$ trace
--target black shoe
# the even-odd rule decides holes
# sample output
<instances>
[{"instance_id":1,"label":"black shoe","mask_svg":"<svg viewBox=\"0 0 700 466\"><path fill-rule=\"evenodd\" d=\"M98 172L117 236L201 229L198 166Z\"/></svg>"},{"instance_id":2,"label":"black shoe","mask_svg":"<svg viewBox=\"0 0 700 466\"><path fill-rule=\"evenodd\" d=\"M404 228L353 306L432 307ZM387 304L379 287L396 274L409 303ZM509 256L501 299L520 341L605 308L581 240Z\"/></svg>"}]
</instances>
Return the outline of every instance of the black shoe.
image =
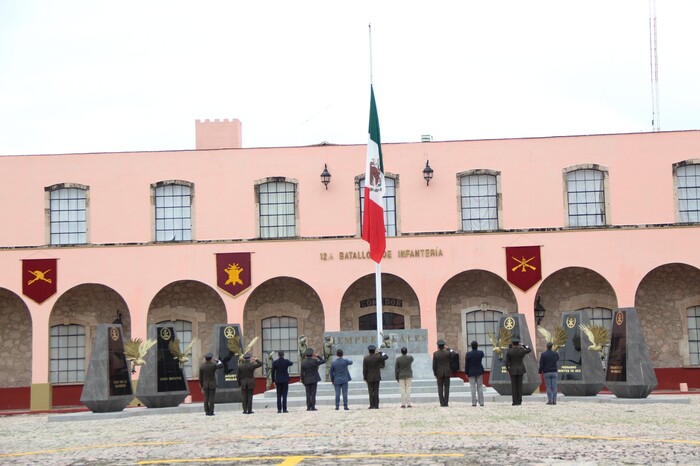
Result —
<instances>
[{"instance_id":1,"label":"black shoe","mask_svg":"<svg viewBox=\"0 0 700 466\"><path fill-rule=\"evenodd\" d=\"M278 415L279 413L283 413L282 412L281 410L277 410Z\"/></svg>"},{"instance_id":2,"label":"black shoe","mask_svg":"<svg viewBox=\"0 0 700 466\"><path fill-rule=\"evenodd\" d=\"M339 406L337 406L336 405L335 410L339 410Z\"/></svg>"},{"instance_id":3,"label":"black shoe","mask_svg":"<svg viewBox=\"0 0 700 466\"><path fill-rule=\"evenodd\" d=\"M248 414L252 414L255 412L253 411L248 411Z\"/></svg>"},{"instance_id":4,"label":"black shoe","mask_svg":"<svg viewBox=\"0 0 700 466\"><path fill-rule=\"evenodd\" d=\"M309 409L312 411L316 411L318 410L314 407L314 408Z\"/></svg>"},{"instance_id":5,"label":"black shoe","mask_svg":"<svg viewBox=\"0 0 700 466\"><path fill-rule=\"evenodd\" d=\"M349 410L348 406L346 406L345 405L344 410Z\"/></svg>"},{"instance_id":6,"label":"black shoe","mask_svg":"<svg viewBox=\"0 0 700 466\"><path fill-rule=\"evenodd\" d=\"M283 413L287 413L289 412L285 409L284 411L283 409Z\"/></svg>"}]
</instances>

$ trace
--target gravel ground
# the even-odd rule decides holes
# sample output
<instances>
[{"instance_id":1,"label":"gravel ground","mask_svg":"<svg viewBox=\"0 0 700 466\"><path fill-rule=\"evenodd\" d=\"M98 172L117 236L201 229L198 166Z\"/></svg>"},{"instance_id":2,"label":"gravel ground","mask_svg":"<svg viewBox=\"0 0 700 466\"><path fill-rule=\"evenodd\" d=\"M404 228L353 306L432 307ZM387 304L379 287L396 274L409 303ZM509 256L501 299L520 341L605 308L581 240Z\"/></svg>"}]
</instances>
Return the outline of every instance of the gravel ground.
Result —
<instances>
[{"instance_id":1,"label":"gravel ground","mask_svg":"<svg viewBox=\"0 0 700 466\"><path fill-rule=\"evenodd\" d=\"M47 414L0 416L0 465L123 465L146 464L339 465L414 465L515 464L519 465L700 464L700 396L692 395L689 404L669 403L630 404L595 403L570 401L552 406L526 399L523 406L515 407L505 402L487 403L484 408L458 402L445 409L433 404L414 405L412 409L401 409L395 404L382 404L380 410L367 410L365 405L352 405L349 412L322 405L317 412L308 412L303 408L292 408L289 414L277 414L276 409L256 407L253 415L244 415L238 410L219 409L216 416L208 417L201 413L154 415L104 420L47 422Z\"/></svg>"}]
</instances>

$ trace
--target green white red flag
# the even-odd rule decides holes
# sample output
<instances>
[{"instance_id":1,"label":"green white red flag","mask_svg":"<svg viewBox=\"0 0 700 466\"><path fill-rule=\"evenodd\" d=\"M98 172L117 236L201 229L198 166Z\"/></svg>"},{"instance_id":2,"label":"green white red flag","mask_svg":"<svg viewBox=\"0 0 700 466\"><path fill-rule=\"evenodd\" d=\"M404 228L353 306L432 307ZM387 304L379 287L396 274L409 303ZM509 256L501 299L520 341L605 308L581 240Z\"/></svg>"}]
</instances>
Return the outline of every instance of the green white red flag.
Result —
<instances>
[{"instance_id":1,"label":"green white red flag","mask_svg":"<svg viewBox=\"0 0 700 466\"><path fill-rule=\"evenodd\" d=\"M386 235L384 219L383 199L385 192L385 182L380 137L379 123L373 87L371 86L370 114L369 123L369 139L367 149L364 194L364 206L362 238L370 244L370 257L379 265L386 247Z\"/></svg>"}]
</instances>

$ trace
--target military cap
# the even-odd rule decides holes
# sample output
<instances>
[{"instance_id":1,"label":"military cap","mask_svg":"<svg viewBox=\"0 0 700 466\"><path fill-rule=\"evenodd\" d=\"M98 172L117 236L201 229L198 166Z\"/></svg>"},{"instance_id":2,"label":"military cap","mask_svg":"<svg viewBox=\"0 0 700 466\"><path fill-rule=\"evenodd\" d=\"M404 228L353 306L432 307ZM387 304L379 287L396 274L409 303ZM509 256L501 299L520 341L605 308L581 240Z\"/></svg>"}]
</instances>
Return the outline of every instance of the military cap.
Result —
<instances>
[{"instance_id":1,"label":"military cap","mask_svg":"<svg viewBox=\"0 0 700 466\"><path fill-rule=\"evenodd\" d=\"M374 351L376 350L376 346L374 345L369 345L368 348L369 351Z\"/></svg>"},{"instance_id":2,"label":"military cap","mask_svg":"<svg viewBox=\"0 0 700 466\"><path fill-rule=\"evenodd\" d=\"M311 356L313 355L313 350L312 348L308 348L305 353L306 357Z\"/></svg>"},{"instance_id":3,"label":"military cap","mask_svg":"<svg viewBox=\"0 0 700 466\"><path fill-rule=\"evenodd\" d=\"M441 339L437 341L437 345L440 346L445 346L445 341Z\"/></svg>"},{"instance_id":4,"label":"military cap","mask_svg":"<svg viewBox=\"0 0 700 466\"><path fill-rule=\"evenodd\" d=\"M513 338L512 340L512 344L517 345L521 342L520 341L518 338Z\"/></svg>"},{"instance_id":5,"label":"military cap","mask_svg":"<svg viewBox=\"0 0 700 466\"><path fill-rule=\"evenodd\" d=\"M206 358L204 359L209 359L213 358L213 355L210 351L209 353L206 353L204 357Z\"/></svg>"},{"instance_id":6,"label":"military cap","mask_svg":"<svg viewBox=\"0 0 700 466\"><path fill-rule=\"evenodd\" d=\"M248 353L247 353L243 356L245 360L246 359L250 359L251 357L252 356Z\"/></svg>"}]
</instances>

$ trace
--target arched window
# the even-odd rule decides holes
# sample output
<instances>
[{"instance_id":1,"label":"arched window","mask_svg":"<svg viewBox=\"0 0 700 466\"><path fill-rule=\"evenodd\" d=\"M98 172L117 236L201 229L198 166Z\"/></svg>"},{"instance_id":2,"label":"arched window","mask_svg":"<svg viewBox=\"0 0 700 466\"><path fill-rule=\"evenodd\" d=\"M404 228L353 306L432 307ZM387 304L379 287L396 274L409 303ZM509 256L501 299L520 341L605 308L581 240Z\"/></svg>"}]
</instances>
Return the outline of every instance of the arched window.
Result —
<instances>
[{"instance_id":1,"label":"arched window","mask_svg":"<svg viewBox=\"0 0 700 466\"><path fill-rule=\"evenodd\" d=\"M382 326L384 330L401 330L405 329L405 320L403 315L390 312L382 312ZM377 330L377 317L376 313L370 313L359 317L359 330Z\"/></svg>"},{"instance_id":2,"label":"arched window","mask_svg":"<svg viewBox=\"0 0 700 466\"><path fill-rule=\"evenodd\" d=\"M88 188L84 186L71 184L61 184L46 188L49 199L49 233L51 245L62 245L87 244L87 208Z\"/></svg>"},{"instance_id":3,"label":"arched window","mask_svg":"<svg viewBox=\"0 0 700 466\"><path fill-rule=\"evenodd\" d=\"M478 231L499 230L498 196L498 174L489 170L476 170L467 174L463 174L459 177L460 191L462 231Z\"/></svg>"},{"instance_id":4,"label":"arched window","mask_svg":"<svg viewBox=\"0 0 700 466\"><path fill-rule=\"evenodd\" d=\"M594 168L587 168L583 169L574 169L566 172L566 185L567 193L566 202L568 210L568 226L573 227L602 226L607 224L606 215L606 204L605 181L607 171Z\"/></svg>"},{"instance_id":5,"label":"arched window","mask_svg":"<svg viewBox=\"0 0 700 466\"><path fill-rule=\"evenodd\" d=\"M261 238L290 238L296 236L296 183L279 180L262 183L256 186L259 210L259 232Z\"/></svg>"},{"instance_id":6,"label":"arched window","mask_svg":"<svg viewBox=\"0 0 700 466\"><path fill-rule=\"evenodd\" d=\"M174 328L176 337L179 341L180 346L180 350L184 352L185 348L192 342L192 323L189 321L181 320L158 322L156 325L170 327ZM183 367L186 378L193 378L193 373L192 360L194 359L193 355L190 355L188 360Z\"/></svg>"},{"instance_id":7,"label":"arched window","mask_svg":"<svg viewBox=\"0 0 700 466\"><path fill-rule=\"evenodd\" d=\"M71 324L66 325L56 325L51 327L50 332L50 382L56 384L81 382L85 381L86 341L85 327L81 325Z\"/></svg>"},{"instance_id":8,"label":"arched window","mask_svg":"<svg viewBox=\"0 0 700 466\"><path fill-rule=\"evenodd\" d=\"M483 363L484 368L488 371L490 371L493 355L493 346L489 337L489 333L498 336L498 322L503 313L499 311L491 310L476 310L465 313L466 325L466 345L469 349L471 341L477 341L480 349L484 352L485 357Z\"/></svg>"},{"instance_id":9,"label":"arched window","mask_svg":"<svg viewBox=\"0 0 700 466\"><path fill-rule=\"evenodd\" d=\"M396 179L385 175L386 190L383 199L384 217L386 236L390 237L397 236L396 187ZM359 182L360 210L360 231L362 231L362 224L364 216L364 201L365 203L364 193L365 181L363 177Z\"/></svg>"},{"instance_id":10,"label":"arched window","mask_svg":"<svg viewBox=\"0 0 700 466\"><path fill-rule=\"evenodd\" d=\"M155 242L164 242L189 241L193 240L192 231L192 198L193 184L182 181L157 182L153 187L155 214Z\"/></svg>"},{"instance_id":11,"label":"arched window","mask_svg":"<svg viewBox=\"0 0 700 466\"><path fill-rule=\"evenodd\" d=\"M264 354L281 350L285 351L285 358L290 360L294 364L290 369L290 373L299 373L298 334L297 318L282 316L284 317L271 317L262 320L262 349ZM265 364L267 364L266 358L262 358ZM277 359L277 355L274 355L274 359Z\"/></svg>"}]
</instances>

